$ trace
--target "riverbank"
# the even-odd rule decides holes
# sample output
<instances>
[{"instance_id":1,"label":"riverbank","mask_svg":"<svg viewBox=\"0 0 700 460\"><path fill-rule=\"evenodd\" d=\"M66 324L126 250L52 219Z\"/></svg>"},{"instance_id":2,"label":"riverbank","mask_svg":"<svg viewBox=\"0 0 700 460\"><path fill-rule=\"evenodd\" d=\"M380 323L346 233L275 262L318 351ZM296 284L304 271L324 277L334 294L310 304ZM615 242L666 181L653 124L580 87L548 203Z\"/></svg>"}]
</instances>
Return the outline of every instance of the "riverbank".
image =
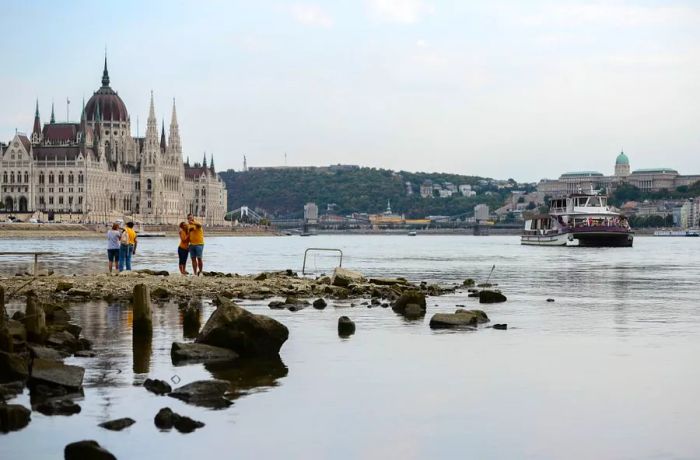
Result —
<instances>
[{"instance_id":1,"label":"riverbank","mask_svg":"<svg viewBox=\"0 0 700 460\"><path fill-rule=\"evenodd\" d=\"M0 223L0 239L52 238L104 238L108 227L104 224L33 223L32 223ZM263 227L207 227L205 231L206 235L215 236L278 236L282 233ZM159 226L145 226L143 230L151 232L164 232L166 236L177 236L177 227L161 225Z\"/></svg>"}]
</instances>

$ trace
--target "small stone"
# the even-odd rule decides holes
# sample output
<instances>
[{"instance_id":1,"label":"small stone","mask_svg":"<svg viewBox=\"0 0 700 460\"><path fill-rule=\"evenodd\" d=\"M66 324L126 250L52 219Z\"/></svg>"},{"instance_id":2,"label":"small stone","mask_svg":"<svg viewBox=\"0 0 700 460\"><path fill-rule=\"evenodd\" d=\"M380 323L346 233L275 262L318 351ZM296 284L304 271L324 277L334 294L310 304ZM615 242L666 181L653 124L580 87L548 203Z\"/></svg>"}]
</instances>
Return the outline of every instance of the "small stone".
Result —
<instances>
[{"instance_id":1,"label":"small stone","mask_svg":"<svg viewBox=\"0 0 700 460\"><path fill-rule=\"evenodd\" d=\"M326 308L327 304L327 303L323 298L319 298L313 302L313 308L321 310L322 309Z\"/></svg>"},{"instance_id":2,"label":"small stone","mask_svg":"<svg viewBox=\"0 0 700 460\"><path fill-rule=\"evenodd\" d=\"M501 330L507 330L508 326L507 324L494 324L493 327L494 329Z\"/></svg>"},{"instance_id":3,"label":"small stone","mask_svg":"<svg viewBox=\"0 0 700 460\"><path fill-rule=\"evenodd\" d=\"M171 386L166 382L162 380L154 379L146 379L143 384L144 388L153 393L157 395L163 395L171 392L172 390Z\"/></svg>"},{"instance_id":4,"label":"small stone","mask_svg":"<svg viewBox=\"0 0 700 460\"><path fill-rule=\"evenodd\" d=\"M356 327L355 323L347 316L341 316L338 321L338 334L342 337L350 336L355 333Z\"/></svg>"},{"instance_id":5,"label":"small stone","mask_svg":"<svg viewBox=\"0 0 700 460\"><path fill-rule=\"evenodd\" d=\"M555 302L555 299L551 298L546 299L547 302Z\"/></svg>"},{"instance_id":6,"label":"small stone","mask_svg":"<svg viewBox=\"0 0 700 460\"><path fill-rule=\"evenodd\" d=\"M40 404L36 408L36 410L45 415L73 415L81 412L81 407L77 404L70 400L53 400L51 401L46 401Z\"/></svg>"},{"instance_id":7,"label":"small stone","mask_svg":"<svg viewBox=\"0 0 700 460\"><path fill-rule=\"evenodd\" d=\"M177 414L173 414L175 415L173 422L173 426L180 432L183 433L189 433L194 431L194 430L205 426L205 424L199 421L197 421L185 416L181 416Z\"/></svg>"},{"instance_id":8,"label":"small stone","mask_svg":"<svg viewBox=\"0 0 700 460\"><path fill-rule=\"evenodd\" d=\"M156 426L160 429L171 429L173 426L175 413L169 408L161 408L154 418L154 422Z\"/></svg>"},{"instance_id":9,"label":"small stone","mask_svg":"<svg viewBox=\"0 0 700 460\"><path fill-rule=\"evenodd\" d=\"M71 282L59 281L55 289L55 292L66 292L73 288L74 284Z\"/></svg>"},{"instance_id":10,"label":"small stone","mask_svg":"<svg viewBox=\"0 0 700 460\"><path fill-rule=\"evenodd\" d=\"M474 279L468 278L469 279L465 279L463 283L463 286L470 287L474 286L476 284Z\"/></svg>"},{"instance_id":11,"label":"small stone","mask_svg":"<svg viewBox=\"0 0 700 460\"><path fill-rule=\"evenodd\" d=\"M109 430L116 431L120 431L134 424L136 421L132 419L127 417L126 418L122 418L110 421L105 422L98 425L99 426Z\"/></svg>"},{"instance_id":12,"label":"small stone","mask_svg":"<svg viewBox=\"0 0 700 460\"><path fill-rule=\"evenodd\" d=\"M270 309L284 309L285 307L285 302L283 301L271 301L268 305Z\"/></svg>"},{"instance_id":13,"label":"small stone","mask_svg":"<svg viewBox=\"0 0 700 460\"><path fill-rule=\"evenodd\" d=\"M116 457L108 451L103 448L94 440L85 440L76 442L66 445L64 452L64 460L116 460Z\"/></svg>"}]
</instances>

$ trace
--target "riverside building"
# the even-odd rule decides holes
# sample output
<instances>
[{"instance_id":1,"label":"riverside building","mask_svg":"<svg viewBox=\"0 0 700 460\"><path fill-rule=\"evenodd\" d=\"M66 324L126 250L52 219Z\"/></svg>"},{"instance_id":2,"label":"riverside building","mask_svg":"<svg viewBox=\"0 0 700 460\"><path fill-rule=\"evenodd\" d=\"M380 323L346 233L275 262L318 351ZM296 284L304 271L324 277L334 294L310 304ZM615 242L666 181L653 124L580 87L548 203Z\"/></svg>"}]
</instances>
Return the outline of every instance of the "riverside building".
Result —
<instances>
[{"instance_id":1,"label":"riverside building","mask_svg":"<svg viewBox=\"0 0 700 460\"><path fill-rule=\"evenodd\" d=\"M167 140L163 121L159 134L152 93L145 137L132 137L131 120L125 104L112 88L105 58L101 86L83 106L80 122L56 122L53 107L49 123L41 125L38 100L31 134L16 133L9 143L0 145L0 211L39 219L94 223L110 222L126 218L148 224L178 224L189 213L196 215L204 223L210 225L223 224L227 205L226 187L216 172L213 157L208 164L205 153L202 163L183 162L183 152L174 100Z\"/></svg>"},{"instance_id":2,"label":"riverside building","mask_svg":"<svg viewBox=\"0 0 700 460\"><path fill-rule=\"evenodd\" d=\"M672 190L679 186L690 185L700 180L700 175L680 175L675 169L667 168L658 168L630 170L630 164L628 156L622 151L616 158L614 175L606 176L596 171L588 171L568 172L561 175L557 180L543 179L537 184L537 190L548 195L557 195L574 193L580 191L588 191L592 189L604 189L609 193L622 184L630 184L644 191L659 191L665 189Z\"/></svg>"}]
</instances>

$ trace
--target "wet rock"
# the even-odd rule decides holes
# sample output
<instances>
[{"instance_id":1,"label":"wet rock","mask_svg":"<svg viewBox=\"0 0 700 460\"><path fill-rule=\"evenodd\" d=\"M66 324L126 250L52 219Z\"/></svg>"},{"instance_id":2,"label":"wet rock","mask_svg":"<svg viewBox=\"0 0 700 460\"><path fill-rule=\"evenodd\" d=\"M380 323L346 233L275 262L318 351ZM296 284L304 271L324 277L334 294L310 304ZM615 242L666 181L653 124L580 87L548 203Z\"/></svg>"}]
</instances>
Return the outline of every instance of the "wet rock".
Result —
<instances>
[{"instance_id":1,"label":"wet rock","mask_svg":"<svg viewBox=\"0 0 700 460\"><path fill-rule=\"evenodd\" d=\"M358 284L363 283L364 279L361 273L354 271L348 270L341 267L337 267L334 271L331 283L333 286L346 287L352 284Z\"/></svg>"},{"instance_id":2,"label":"wet rock","mask_svg":"<svg viewBox=\"0 0 700 460\"><path fill-rule=\"evenodd\" d=\"M355 323L347 316L341 316L338 321L338 332L339 336L344 337L350 336L355 333L356 327Z\"/></svg>"},{"instance_id":3,"label":"wet rock","mask_svg":"<svg viewBox=\"0 0 700 460\"><path fill-rule=\"evenodd\" d=\"M433 315L430 321L430 327L435 329L440 328L447 328L463 326L475 326L482 323L488 322L489 320L485 313L480 310L469 310L459 309L454 313L437 313Z\"/></svg>"},{"instance_id":4,"label":"wet rock","mask_svg":"<svg viewBox=\"0 0 700 460\"><path fill-rule=\"evenodd\" d=\"M268 277L267 273L263 272L254 277L254 280L257 281L263 281L267 279Z\"/></svg>"},{"instance_id":5,"label":"wet rock","mask_svg":"<svg viewBox=\"0 0 700 460\"><path fill-rule=\"evenodd\" d=\"M326 308L327 304L327 302L322 298L318 298L320 299L316 299L313 303L313 308L321 310L322 309Z\"/></svg>"},{"instance_id":6,"label":"wet rock","mask_svg":"<svg viewBox=\"0 0 700 460\"><path fill-rule=\"evenodd\" d=\"M65 328L65 331L69 332L71 334L77 339L79 339L80 333L82 332L82 328L80 326L73 324L67 324Z\"/></svg>"},{"instance_id":7,"label":"wet rock","mask_svg":"<svg viewBox=\"0 0 700 460\"><path fill-rule=\"evenodd\" d=\"M167 271L163 270L160 271L147 269L136 270L137 273L141 273L153 276L168 276L171 274Z\"/></svg>"},{"instance_id":8,"label":"wet rock","mask_svg":"<svg viewBox=\"0 0 700 460\"><path fill-rule=\"evenodd\" d=\"M48 416L55 415L65 415L69 416L81 412L81 407L77 404L70 400L51 400L49 401L45 401L36 406L36 410L41 413Z\"/></svg>"},{"instance_id":9,"label":"wet rock","mask_svg":"<svg viewBox=\"0 0 700 460\"><path fill-rule=\"evenodd\" d=\"M393 305L392 309L397 313L413 317L424 315L426 310L426 301L425 294L416 290L409 290L404 292L403 292ZM411 307L407 306L411 305Z\"/></svg>"},{"instance_id":10,"label":"wet rock","mask_svg":"<svg viewBox=\"0 0 700 460\"><path fill-rule=\"evenodd\" d=\"M487 283L481 283L477 285L477 287L482 288L487 288L495 286L497 286L497 284Z\"/></svg>"},{"instance_id":11,"label":"wet rock","mask_svg":"<svg viewBox=\"0 0 700 460\"><path fill-rule=\"evenodd\" d=\"M49 335L45 343L50 346L56 348L67 351L71 353L75 352L79 348L79 344L74 335L66 331L62 331L60 332L54 332Z\"/></svg>"},{"instance_id":12,"label":"wet rock","mask_svg":"<svg viewBox=\"0 0 700 460\"><path fill-rule=\"evenodd\" d=\"M79 339L78 340L78 348L81 350L91 350L92 348L92 342L89 340L85 338L81 338Z\"/></svg>"},{"instance_id":13,"label":"wet rock","mask_svg":"<svg viewBox=\"0 0 700 460\"><path fill-rule=\"evenodd\" d=\"M0 432L6 433L19 430L27 426L31 418L31 411L22 405L15 404L5 405L0 403Z\"/></svg>"},{"instance_id":14,"label":"wet rock","mask_svg":"<svg viewBox=\"0 0 700 460\"><path fill-rule=\"evenodd\" d=\"M468 297L473 298L479 298L480 296L479 291L473 291L475 292L470 292L468 295Z\"/></svg>"},{"instance_id":15,"label":"wet rock","mask_svg":"<svg viewBox=\"0 0 700 460\"><path fill-rule=\"evenodd\" d=\"M89 297L91 293L92 292L84 289L74 288L72 288L66 292L67 295L73 297Z\"/></svg>"},{"instance_id":16,"label":"wet rock","mask_svg":"<svg viewBox=\"0 0 700 460\"><path fill-rule=\"evenodd\" d=\"M59 281L56 286L55 291L56 292L66 292L73 288L74 286L73 282Z\"/></svg>"},{"instance_id":17,"label":"wet rock","mask_svg":"<svg viewBox=\"0 0 700 460\"><path fill-rule=\"evenodd\" d=\"M24 322L25 316L24 312L18 311L17 311L12 315L11 319L17 322Z\"/></svg>"},{"instance_id":18,"label":"wet rock","mask_svg":"<svg viewBox=\"0 0 700 460\"><path fill-rule=\"evenodd\" d=\"M38 383L44 383L61 386L71 389L81 389L85 371L82 367L63 364L59 362L41 359L34 359L32 364L30 380L33 384Z\"/></svg>"},{"instance_id":19,"label":"wet rock","mask_svg":"<svg viewBox=\"0 0 700 460\"><path fill-rule=\"evenodd\" d=\"M38 345L30 345L28 347L30 354L32 358L36 358L54 361L62 361L71 354L58 350Z\"/></svg>"},{"instance_id":20,"label":"wet rock","mask_svg":"<svg viewBox=\"0 0 700 460\"><path fill-rule=\"evenodd\" d=\"M240 307L228 299L217 295L218 308L210 317L195 342L231 349L241 356L264 356L277 355L281 347L288 338L289 332L286 326L267 316L254 314Z\"/></svg>"},{"instance_id":21,"label":"wet rock","mask_svg":"<svg viewBox=\"0 0 700 460\"><path fill-rule=\"evenodd\" d=\"M29 372L29 355L27 354L0 352L0 383L9 382L20 380L24 381L28 378Z\"/></svg>"},{"instance_id":22,"label":"wet rock","mask_svg":"<svg viewBox=\"0 0 700 460\"><path fill-rule=\"evenodd\" d=\"M405 279L401 278L371 278L368 283L383 286L391 286L399 284L403 285L407 283Z\"/></svg>"},{"instance_id":23,"label":"wet rock","mask_svg":"<svg viewBox=\"0 0 700 460\"><path fill-rule=\"evenodd\" d=\"M190 305L183 309L182 313L183 315L183 330L187 337L195 337L198 333L201 326L200 317L200 309L195 306Z\"/></svg>"},{"instance_id":24,"label":"wet rock","mask_svg":"<svg viewBox=\"0 0 700 460\"><path fill-rule=\"evenodd\" d=\"M155 299L166 300L170 298L171 294L169 290L163 287L158 286L150 292L151 298Z\"/></svg>"},{"instance_id":25,"label":"wet rock","mask_svg":"<svg viewBox=\"0 0 700 460\"><path fill-rule=\"evenodd\" d=\"M230 389L230 382L223 380L203 380L201 381L196 381L173 390L168 396L181 400L194 405L216 409L228 407L233 403L222 396Z\"/></svg>"},{"instance_id":26,"label":"wet rock","mask_svg":"<svg viewBox=\"0 0 700 460\"><path fill-rule=\"evenodd\" d=\"M27 302L25 312L24 323L27 333L28 340L37 343L43 343L43 342L48 334L48 329L46 325L45 313L43 309L40 305L37 296L31 291L27 296Z\"/></svg>"},{"instance_id":27,"label":"wet rock","mask_svg":"<svg viewBox=\"0 0 700 460\"><path fill-rule=\"evenodd\" d=\"M370 303L374 306L378 306L381 305L382 302L381 301L379 298L372 298Z\"/></svg>"},{"instance_id":28,"label":"wet rock","mask_svg":"<svg viewBox=\"0 0 700 460\"><path fill-rule=\"evenodd\" d=\"M23 392L24 386L24 381L15 381L7 383L3 384L0 384L0 405L5 401L10 399Z\"/></svg>"},{"instance_id":29,"label":"wet rock","mask_svg":"<svg viewBox=\"0 0 700 460\"><path fill-rule=\"evenodd\" d=\"M76 442L66 445L64 452L64 460L116 460L116 457L108 451L100 446L95 440L85 440Z\"/></svg>"},{"instance_id":30,"label":"wet rock","mask_svg":"<svg viewBox=\"0 0 700 460\"><path fill-rule=\"evenodd\" d=\"M330 285L332 280L331 279L329 276L322 276L316 280L316 283L320 285Z\"/></svg>"},{"instance_id":31,"label":"wet rock","mask_svg":"<svg viewBox=\"0 0 700 460\"><path fill-rule=\"evenodd\" d=\"M14 351L14 341L12 337L8 328L3 325L0 329L0 351L11 353ZM0 311L0 315L2 315L2 311Z\"/></svg>"},{"instance_id":32,"label":"wet rock","mask_svg":"<svg viewBox=\"0 0 700 460\"><path fill-rule=\"evenodd\" d=\"M482 290L479 294L479 303L499 303L504 302L508 299L503 294L497 291L486 290Z\"/></svg>"},{"instance_id":33,"label":"wet rock","mask_svg":"<svg viewBox=\"0 0 700 460\"><path fill-rule=\"evenodd\" d=\"M494 329L501 330L507 330L508 326L507 324L494 324L493 327Z\"/></svg>"},{"instance_id":34,"label":"wet rock","mask_svg":"<svg viewBox=\"0 0 700 460\"><path fill-rule=\"evenodd\" d=\"M271 301L268 305L270 309L282 309L286 308L285 303L284 301Z\"/></svg>"},{"instance_id":35,"label":"wet rock","mask_svg":"<svg viewBox=\"0 0 700 460\"><path fill-rule=\"evenodd\" d=\"M43 305L42 307L45 313L45 318L47 323L52 324L67 324L71 318L69 314L63 307L55 305Z\"/></svg>"},{"instance_id":36,"label":"wet rock","mask_svg":"<svg viewBox=\"0 0 700 460\"><path fill-rule=\"evenodd\" d=\"M99 424L100 427L113 431L120 431L136 423L133 419L126 417L124 418L116 419Z\"/></svg>"},{"instance_id":37,"label":"wet rock","mask_svg":"<svg viewBox=\"0 0 700 460\"><path fill-rule=\"evenodd\" d=\"M202 422L196 421L188 417L175 413L169 408L162 408L157 414L154 419L155 425L160 429L168 430L174 427L181 433L189 433L206 425Z\"/></svg>"},{"instance_id":38,"label":"wet rock","mask_svg":"<svg viewBox=\"0 0 700 460\"><path fill-rule=\"evenodd\" d=\"M94 351L86 350L79 350L74 353L75 358L76 357L81 358L91 358L96 356L96 354Z\"/></svg>"},{"instance_id":39,"label":"wet rock","mask_svg":"<svg viewBox=\"0 0 700 460\"><path fill-rule=\"evenodd\" d=\"M54 398L66 396L69 392L63 387L52 386L43 384L35 384L31 386L30 393L30 397L32 401L44 401L50 398Z\"/></svg>"},{"instance_id":40,"label":"wet rock","mask_svg":"<svg viewBox=\"0 0 700 460\"><path fill-rule=\"evenodd\" d=\"M463 286L468 287L472 287L476 284L474 279L468 278L469 279L465 279L463 283Z\"/></svg>"},{"instance_id":41,"label":"wet rock","mask_svg":"<svg viewBox=\"0 0 700 460\"><path fill-rule=\"evenodd\" d=\"M144 388L153 393L157 395L164 395L171 392L172 390L171 386L166 382L162 380L154 379L146 379L143 384Z\"/></svg>"},{"instance_id":42,"label":"wet rock","mask_svg":"<svg viewBox=\"0 0 700 460\"><path fill-rule=\"evenodd\" d=\"M173 342L171 349L171 358L174 363L184 362L197 362L226 361L237 359L239 355L231 349L196 343L183 343Z\"/></svg>"},{"instance_id":43,"label":"wet rock","mask_svg":"<svg viewBox=\"0 0 700 460\"><path fill-rule=\"evenodd\" d=\"M555 299L551 298L546 299L547 302L555 302Z\"/></svg>"}]
</instances>

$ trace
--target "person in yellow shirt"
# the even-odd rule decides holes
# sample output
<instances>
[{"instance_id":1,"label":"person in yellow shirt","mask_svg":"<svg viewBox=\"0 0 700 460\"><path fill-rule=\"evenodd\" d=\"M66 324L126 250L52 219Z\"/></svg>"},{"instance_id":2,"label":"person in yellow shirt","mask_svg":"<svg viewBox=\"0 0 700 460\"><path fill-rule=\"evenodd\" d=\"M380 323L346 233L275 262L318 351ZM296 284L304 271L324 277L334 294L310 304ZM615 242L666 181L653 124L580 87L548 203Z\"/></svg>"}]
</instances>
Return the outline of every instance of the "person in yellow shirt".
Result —
<instances>
[{"instance_id":1,"label":"person in yellow shirt","mask_svg":"<svg viewBox=\"0 0 700 460\"><path fill-rule=\"evenodd\" d=\"M137 238L136 233L133 229L134 223L130 221L126 225L123 232L126 236L122 235L121 239L119 259L119 272L126 270L131 271L131 257L135 252L137 244Z\"/></svg>"},{"instance_id":2,"label":"person in yellow shirt","mask_svg":"<svg viewBox=\"0 0 700 460\"><path fill-rule=\"evenodd\" d=\"M203 259L204 237L203 225L199 222L195 220L193 214L188 214L187 218L188 220L189 248L190 257L191 257L194 274L198 276L202 274L203 266Z\"/></svg>"},{"instance_id":3,"label":"person in yellow shirt","mask_svg":"<svg viewBox=\"0 0 700 460\"><path fill-rule=\"evenodd\" d=\"M179 235L180 241L178 246L179 268L181 275L188 275L186 268L187 260L189 252L189 241L188 224L184 221L179 224Z\"/></svg>"}]
</instances>

